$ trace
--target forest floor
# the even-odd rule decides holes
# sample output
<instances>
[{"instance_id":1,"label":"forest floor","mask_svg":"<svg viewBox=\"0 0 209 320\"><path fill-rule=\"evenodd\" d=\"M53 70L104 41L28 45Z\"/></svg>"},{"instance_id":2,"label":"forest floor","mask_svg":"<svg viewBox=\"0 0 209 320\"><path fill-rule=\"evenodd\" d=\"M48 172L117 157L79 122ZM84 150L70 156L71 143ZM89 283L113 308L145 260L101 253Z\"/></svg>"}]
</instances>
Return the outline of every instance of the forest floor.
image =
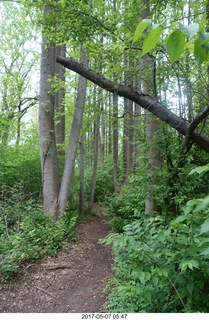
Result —
<instances>
[{"instance_id":1,"label":"forest floor","mask_svg":"<svg viewBox=\"0 0 209 320\"><path fill-rule=\"evenodd\" d=\"M104 303L106 299L106 295L103 290L108 280L112 277L113 273L111 267L113 260L110 246L98 244L98 239L103 238L110 232L111 228L106 223L108 219L103 213L103 209L99 205L95 204L93 208L97 210L99 217L92 217L87 223L78 225L76 229L77 237L77 241L69 244L66 251L58 253L57 257L46 257L23 267L16 277L9 281L0 279L0 313L94 313L107 312L104 307Z\"/></svg>"}]
</instances>

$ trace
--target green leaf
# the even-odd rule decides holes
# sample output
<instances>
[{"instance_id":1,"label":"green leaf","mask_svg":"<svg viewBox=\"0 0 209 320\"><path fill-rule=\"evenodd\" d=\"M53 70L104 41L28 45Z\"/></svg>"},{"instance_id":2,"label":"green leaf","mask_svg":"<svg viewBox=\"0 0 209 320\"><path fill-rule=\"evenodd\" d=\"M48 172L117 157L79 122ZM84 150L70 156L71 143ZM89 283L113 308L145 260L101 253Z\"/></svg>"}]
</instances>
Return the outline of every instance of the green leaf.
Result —
<instances>
[{"instance_id":1,"label":"green leaf","mask_svg":"<svg viewBox=\"0 0 209 320\"><path fill-rule=\"evenodd\" d=\"M200 234L207 233L209 230L209 217L208 220L207 218L201 226Z\"/></svg>"},{"instance_id":2,"label":"green leaf","mask_svg":"<svg viewBox=\"0 0 209 320\"><path fill-rule=\"evenodd\" d=\"M191 255L194 256L197 254L197 249L198 249L197 245L192 245L188 248L190 249L188 250Z\"/></svg>"},{"instance_id":3,"label":"green leaf","mask_svg":"<svg viewBox=\"0 0 209 320\"><path fill-rule=\"evenodd\" d=\"M205 197L207 198L201 199L203 200L199 202L201 203L197 204L197 205L194 211L194 212L198 212L205 209L209 206L209 196Z\"/></svg>"},{"instance_id":4,"label":"green leaf","mask_svg":"<svg viewBox=\"0 0 209 320\"><path fill-rule=\"evenodd\" d=\"M177 222L181 222L187 219L187 216L181 215L177 217L175 221Z\"/></svg>"},{"instance_id":5,"label":"green leaf","mask_svg":"<svg viewBox=\"0 0 209 320\"><path fill-rule=\"evenodd\" d=\"M163 269L163 276L168 277L169 273L169 269L167 268L168 269Z\"/></svg>"},{"instance_id":6,"label":"green leaf","mask_svg":"<svg viewBox=\"0 0 209 320\"><path fill-rule=\"evenodd\" d=\"M195 260L189 260L188 262L188 266L192 271L193 269L194 268L199 268L199 261Z\"/></svg>"},{"instance_id":7,"label":"green leaf","mask_svg":"<svg viewBox=\"0 0 209 320\"><path fill-rule=\"evenodd\" d=\"M164 242L166 238L165 233L164 235L164 231L160 231L160 233L158 235L158 239L159 241Z\"/></svg>"},{"instance_id":8,"label":"green leaf","mask_svg":"<svg viewBox=\"0 0 209 320\"><path fill-rule=\"evenodd\" d=\"M151 23L152 23L151 19L144 19L142 20L146 22L149 29L151 28Z\"/></svg>"},{"instance_id":9,"label":"green leaf","mask_svg":"<svg viewBox=\"0 0 209 320\"><path fill-rule=\"evenodd\" d=\"M209 40L209 33L201 32L199 38L201 46L203 46L205 49L206 50L208 51L209 49L209 44L207 43Z\"/></svg>"},{"instance_id":10,"label":"green leaf","mask_svg":"<svg viewBox=\"0 0 209 320\"><path fill-rule=\"evenodd\" d=\"M146 28L148 25L148 23L146 21L142 20L138 25L135 31L133 39L133 43L135 43Z\"/></svg>"},{"instance_id":11,"label":"green leaf","mask_svg":"<svg viewBox=\"0 0 209 320\"><path fill-rule=\"evenodd\" d=\"M152 292L148 291L145 290L143 296L144 294L145 299L146 298L150 303L152 299L151 293Z\"/></svg>"},{"instance_id":12,"label":"green leaf","mask_svg":"<svg viewBox=\"0 0 209 320\"><path fill-rule=\"evenodd\" d=\"M209 255L209 246L208 248L204 250L204 251L199 254L203 255Z\"/></svg>"},{"instance_id":13,"label":"green leaf","mask_svg":"<svg viewBox=\"0 0 209 320\"><path fill-rule=\"evenodd\" d=\"M199 23L193 23L191 24L186 27L189 32L190 36L191 37L196 34L199 30Z\"/></svg>"},{"instance_id":14,"label":"green leaf","mask_svg":"<svg viewBox=\"0 0 209 320\"><path fill-rule=\"evenodd\" d=\"M146 281L150 280L151 276L152 275L148 272L144 272L144 278Z\"/></svg>"},{"instance_id":15,"label":"green leaf","mask_svg":"<svg viewBox=\"0 0 209 320\"><path fill-rule=\"evenodd\" d=\"M158 280L159 282L158 277L152 277L152 281L155 286L159 285L158 284Z\"/></svg>"},{"instance_id":16,"label":"green leaf","mask_svg":"<svg viewBox=\"0 0 209 320\"><path fill-rule=\"evenodd\" d=\"M185 26L180 23L179 26L179 30L186 35L186 36L191 38L194 35L199 31L199 24L197 23L193 23L187 26Z\"/></svg>"},{"instance_id":17,"label":"green leaf","mask_svg":"<svg viewBox=\"0 0 209 320\"><path fill-rule=\"evenodd\" d=\"M171 230L169 229L168 229L164 231L165 236L169 236L171 234Z\"/></svg>"},{"instance_id":18,"label":"green leaf","mask_svg":"<svg viewBox=\"0 0 209 320\"><path fill-rule=\"evenodd\" d=\"M199 261L195 260L185 260L181 262L179 266L180 266L182 272L183 271L184 271L188 268L192 270L194 269L192 268L199 268Z\"/></svg>"},{"instance_id":19,"label":"green leaf","mask_svg":"<svg viewBox=\"0 0 209 320\"><path fill-rule=\"evenodd\" d=\"M193 206L187 205L184 211L185 215L187 215L193 210ZM182 221L183 221L183 220L182 219Z\"/></svg>"},{"instance_id":20,"label":"green leaf","mask_svg":"<svg viewBox=\"0 0 209 320\"><path fill-rule=\"evenodd\" d=\"M170 59L172 63L176 61L180 56L182 53L184 49L186 36L187 35L183 34L180 30L176 30L170 34L167 40L166 46Z\"/></svg>"},{"instance_id":21,"label":"green leaf","mask_svg":"<svg viewBox=\"0 0 209 320\"><path fill-rule=\"evenodd\" d=\"M145 278L145 273L143 271L139 271L138 275L141 282L143 283Z\"/></svg>"},{"instance_id":22,"label":"green leaf","mask_svg":"<svg viewBox=\"0 0 209 320\"><path fill-rule=\"evenodd\" d=\"M189 37L190 35L188 30L183 24L179 23L179 30L187 36Z\"/></svg>"},{"instance_id":23,"label":"green leaf","mask_svg":"<svg viewBox=\"0 0 209 320\"><path fill-rule=\"evenodd\" d=\"M206 51L204 47L201 45L200 40L201 39L196 39L194 45L194 55L197 63L200 65L209 58L208 57L208 56Z\"/></svg>"},{"instance_id":24,"label":"green leaf","mask_svg":"<svg viewBox=\"0 0 209 320\"><path fill-rule=\"evenodd\" d=\"M190 171L189 175L191 175L195 173L199 173L198 174L205 172L204 173L208 171L209 171L209 164L206 165L197 167Z\"/></svg>"},{"instance_id":25,"label":"green leaf","mask_svg":"<svg viewBox=\"0 0 209 320\"><path fill-rule=\"evenodd\" d=\"M142 56L149 52L156 44L159 40L162 33L162 28L163 27L159 26L154 29L150 31L150 32L145 39L143 44L142 51Z\"/></svg>"},{"instance_id":26,"label":"green leaf","mask_svg":"<svg viewBox=\"0 0 209 320\"><path fill-rule=\"evenodd\" d=\"M188 292L192 295L194 288L194 283L193 282L189 282L187 285L187 288Z\"/></svg>"}]
</instances>

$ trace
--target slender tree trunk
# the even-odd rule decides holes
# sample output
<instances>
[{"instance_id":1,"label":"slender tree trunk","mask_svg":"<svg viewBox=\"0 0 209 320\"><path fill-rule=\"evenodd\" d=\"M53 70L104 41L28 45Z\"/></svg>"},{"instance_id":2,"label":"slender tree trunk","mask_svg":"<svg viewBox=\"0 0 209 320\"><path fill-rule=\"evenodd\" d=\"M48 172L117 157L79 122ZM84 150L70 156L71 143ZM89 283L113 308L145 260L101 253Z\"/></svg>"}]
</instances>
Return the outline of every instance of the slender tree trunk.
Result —
<instances>
[{"instance_id":1,"label":"slender tree trunk","mask_svg":"<svg viewBox=\"0 0 209 320\"><path fill-rule=\"evenodd\" d=\"M93 168L92 181L90 195L88 210L90 213L92 210L94 199L96 184L97 173L98 159L99 141L99 135L100 117L100 102L99 100L98 109L98 113L96 117L94 129L94 163ZM101 96L101 89L99 89L99 96Z\"/></svg>"},{"instance_id":2,"label":"slender tree trunk","mask_svg":"<svg viewBox=\"0 0 209 320\"><path fill-rule=\"evenodd\" d=\"M105 116L104 112L102 112L101 117L101 136L100 134L101 138L101 161L104 165L105 157L105 130L106 132L105 127ZM100 108L103 109L103 106Z\"/></svg>"},{"instance_id":3,"label":"slender tree trunk","mask_svg":"<svg viewBox=\"0 0 209 320\"><path fill-rule=\"evenodd\" d=\"M145 110L146 118L146 135L148 147L148 176L149 180L147 186L147 196L145 204L145 214L150 214L155 211L158 211L158 208L153 197L154 190L157 186L156 175L161 166L160 156L157 144L158 138L160 134L159 120L154 116L147 110ZM147 54L141 58L141 71L143 75L144 73L144 78L142 83L143 93L146 94L155 93L156 96L154 85L154 63L151 58ZM145 6L142 12L142 19L149 18L150 14L150 7L149 0L142 0L142 4Z\"/></svg>"},{"instance_id":4,"label":"slender tree trunk","mask_svg":"<svg viewBox=\"0 0 209 320\"><path fill-rule=\"evenodd\" d=\"M129 127L129 119L128 106L129 100L125 98L124 101L124 116L123 135L123 177L122 188L126 185L128 181L129 167L129 162L130 156L129 151L129 131L128 133ZM124 66L125 70L124 81L125 85L128 85L127 73L128 61L126 56L124 56Z\"/></svg>"},{"instance_id":5,"label":"slender tree trunk","mask_svg":"<svg viewBox=\"0 0 209 320\"><path fill-rule=\"evenodd\" d=\"M79 202L80 214L84 215L84 197L85 193L84 188L84 135L82 135L80 139L80 189Z\"/></svg>"},{"instance_id":6,"label":"slender tree trunk","mask_svg":"<svg viewBox=\"0 0 209 320\"><path fill-rule=\"evenodd\" d=\"M80 131L82 124L83 115L85 102L86 91L86 87L87 83L86 78L79 76L78 90L76 103L73 120L70 135L70 139L68 147L62 181L59 195L57 208L61 218L66 208L67 201L70 187L70 184L72 180L73 173L76 154L77 149L79 140ZM83 51L83 47L81 45L81 54L82 52L81 63L87 66L87 59L86 55Z\"/></svg>"},{"instance_id":7,"label":"slender tree trunk","mask_svg":"<svg viewBox=\"0 0 209 320\"><path fill-rule=\"evenodd\" d=\"M130 100L125 98L124 101L124 118L123 139L123 176L122 189L128 182L128 178L132 168L133 162L132 158L133 156L133 118L132 120L133 114L133 102ZM132 79L130 74L128 74L129 66L132 65L132 62L128 60L126 56L124 58L125 75L124 78L124 82L126 86L131 86L133 83Z\"/></svg>"},{"instance_id":8,"label":"slender tree trunk","mask_svg":"<svg viewBox=\"0 0 209 320\"><path fill-rule=\"evenodd\" d=\"M108 124L107 139L107 153L108 155L112 155L112 126L111 119L109 119ZM109 108L108 112L110 116L112 114L111 105L111 95L109 95Z\"/></svg>"},{"instance_id":9,"label":"slender tree trunk","mask_svg":"<svg viewBox=\"0 0 209 320\"><path fill-rule=\"evenodd\" d=\"M118 96L115 94L113 94L113 133L113 169L114 187L114 191L117 192L118 192Z\"/></svg>"}]
</instances>

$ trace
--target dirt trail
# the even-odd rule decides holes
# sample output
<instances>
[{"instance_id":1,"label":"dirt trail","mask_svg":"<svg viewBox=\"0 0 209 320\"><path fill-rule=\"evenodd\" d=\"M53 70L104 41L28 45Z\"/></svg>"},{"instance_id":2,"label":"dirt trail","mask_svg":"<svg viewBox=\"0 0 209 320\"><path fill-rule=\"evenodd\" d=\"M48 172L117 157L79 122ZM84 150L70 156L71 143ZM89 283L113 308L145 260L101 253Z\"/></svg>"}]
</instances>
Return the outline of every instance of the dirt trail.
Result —
<instances>
[{"instance_id":1,"label":"dirt trail","mask_svg":"<svg viewBox=\"0 0 209 320\"><path fill-rule=\"evenodd\" d=\"M59 253L56 258L50 257L44 258L34 263L23 268L19 275L10 282L0 281L0 312L3 313L62 313L105 312L104 305L105 299L105 295L102 291L106 284L108 279L112 276L111 264L113 263L110 247L98 244L98 239L106 236L110 231L110 227L104 222L108 218L102 214L102 208L95 204L94 208L99 213L99 217L94 218L86 224L80 224L77 228L78 239L77 243L69 244L69 250Z\"/></svg>"}]
</instances>

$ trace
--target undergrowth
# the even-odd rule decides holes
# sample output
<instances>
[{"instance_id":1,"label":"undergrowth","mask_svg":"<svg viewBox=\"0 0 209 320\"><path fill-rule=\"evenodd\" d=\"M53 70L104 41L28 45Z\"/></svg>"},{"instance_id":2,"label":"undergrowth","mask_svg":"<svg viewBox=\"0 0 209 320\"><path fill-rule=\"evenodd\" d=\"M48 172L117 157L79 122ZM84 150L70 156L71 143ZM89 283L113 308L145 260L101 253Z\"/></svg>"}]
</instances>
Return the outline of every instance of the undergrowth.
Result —
<instances>
[{"instance_id":1,"label":"undergrowth","mask_svg":"<svg viewBox=\"0 0 209 320\"><path fill-rule=\"evenodd\" d=\"M170 313L175 312L180 313L201 312L205 313L209 312L209 302L208 298L209 290L209 220L208 216L209 210L209 196L202 198L194 198L188 201L184 207L182 207L179 215L171 219L166 217L166 215L156 215L152 217L143 214L141 208L139 199L138 211L136 200L129 197L127 197L113 199L113 204L109 200L108 209L110 213L110 221L117 232L111 234L100 243L111 244L115 256L114 273L114 278L107 284L106 291L108 295L106 306L107 310L112 313L141 313L145 312L154 313ZM209 165L194 170L190 173L209 171ZM123 220L116 221L119 216ZM126 225L124 225L124 217L126 220Z\"/></svg>"},{"instance_id":2,"label":"undergrowth","mask_svg":"<svg viewBox=\"0 0 209 320\"><path fill-rule=\"evenodd\" d=\"M0 275L6 279L10 278L20 269L23 262L40 258L46 255L55 256L58 250L64 249L68 241L70 241L75 238L74 229L77 222L78 214L75 212L66 212L63 220L54 222L51 217L43 215L43 210L42 206L36 204L31 200L24 200L21 193L11 192L11 196L5 201L2 200L0 204Z\"/></svg>"}]
</instances>

